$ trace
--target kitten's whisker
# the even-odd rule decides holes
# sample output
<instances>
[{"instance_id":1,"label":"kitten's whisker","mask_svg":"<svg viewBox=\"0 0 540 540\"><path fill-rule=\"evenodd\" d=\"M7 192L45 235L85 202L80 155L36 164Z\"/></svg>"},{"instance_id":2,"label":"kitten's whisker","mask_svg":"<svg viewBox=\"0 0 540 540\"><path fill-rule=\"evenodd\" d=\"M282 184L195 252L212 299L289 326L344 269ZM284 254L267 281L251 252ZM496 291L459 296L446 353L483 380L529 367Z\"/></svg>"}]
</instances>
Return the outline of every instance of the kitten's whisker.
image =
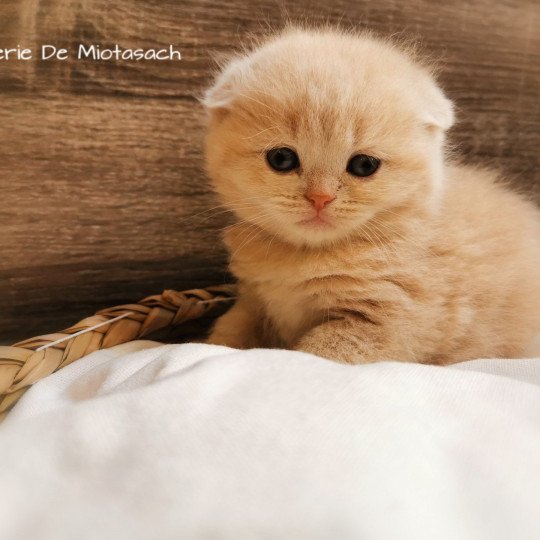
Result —
<instances>
[{"instance_id":1,"label":"kitten's whisker","mask_svg":"<svg viewBox=\"0 0 540 540\"><path fill-rule=\"evenodd\" d=\"M412 245L418 248L423 252L426 248L425 244L418 241L411 235L405 236L402 232L391 226L387 223L381 222L374 218L372 221L372 225L379 228L381 227L385 230L391 235L397 237L404 242Z\"/></svg>"},{"instance_id":2,"label":"kitten's whisker","mask_svg":"<svg viewBox=\"0 0 540 540\"><path fill-rule=\"evenodd\" d=\"M253 97L243 93L238 93L239 96L243 97L252 101L268 109L272 112L277 114L278 112L277 110L267 104L264 103L258 100Z\"/></svg>"},{"instance_id":3,"label":"kitten's whisker","mask_svg":"<svg viewBox=\"0 0 540 540\"><path fill-rule=\"evenodd\" d=\"M272 243L276 237L278 233L276 232L271 238L269 241L268 245L266 250L265 261L268 260L269 251L272 244Z\"/></svg>"},{"instance_id":4,"label":"kitten's whisker","mask_svg":"<svg viewBox=\"0 0 540 540\"><path fill-rule=\"evenodd\" d=\"M239 207L256 207L258 206L256 202L246 202L251 200L254 201L267 201L269 197L263 196L257 196L255 197L246 197L238 199L233 200L232 202L220 204L195 214L186 217L179 220L181 222L197 218L215 210L223 209L220 213L224 213L228 211L234 211L234 209L239 209ZM217 213L213 215L219 215Z\"/></svg>"},{"instance_id":5,"label":"kitten's whisker","mask_svg":"<svg viewBox=\"0 0 540 540\"><path fill-rule=\"evenodd\" d=\"M273 125L260 131L253 135L248 136L246 137L242 137L242 139L247 140L252 139L266 132L274 129L278 129L280 127L277 125Z\"/></svg>"},{"instance_id":6,"label":"kitten's whisker","mask_svg":"<svg viewBox=\"0 0 540 540\"><path fill-rule=\"evenodd\" d=\"M234 214L236 210L245 210L253 208L256 208L256 206L252 207L249 207L245 206L247 207L242 207L233 209L231 208L216 212L213 213L206 216L199 216L198 220L197 225L202 225L212 219L217 217L221 215L228 214L226 213Z\"/></svg>"},{"instance_id":7,"label":"kitten's whisker","mask_svg":"<svg viewBox=\"0 0 540 540\"><path fill-rule=\"evenodd\" d=\"M368 231L365 226L362 226L361 229L363 233L368 239L373 246L377 249L382 251L383 256L388 260L392 257L389 256L391 255L388 251L384 244L381 244L381 240L375 234L374 231L370 231L375 235L375 240L374 241L371 235ZM378 240L379 242L376 241Z\"/></svg>"},{"instance_id":8,"label":"kitten's whisker","mask_svg":"<svg viewBox=\"0 0 540 540\"><path fill-rule=\"evenodd\" d=\"M252 114L248 112L244 112L243 110L239 110L238 113L240 117L246 120L246 122L249 122L253 120L253 116ZM262 118L268 119L269 121L274 122L276 119L274 115L274 117L258 112L257 117L259 121Z\"/></svg>"},{"instance_id":9,"label":"kitten's whisker","mask_svg":"<svg viewBox=\"0 0 540 540\"><path fill-rule=\"evenodd\" d=\"M182 220L191 219L215 209L222 208L226 208L232 204L245 200L252 199L257 199L264 200L267 198L265 197L247 197L249 198L244 198L238 199L232 202L233 203L224 204L220 204L218 205L202 211L198 213L182 218Z\"/></svg>"},{"instance_id":10,"label":"kitten's whisker","mask_svg":"<svg viewBox=\"0 0 540 540\"><path fill-rule=\"evenodd\" d=\"M270 212L261 212L257 214L248 220L246 219L241 219L231 225L224 227L224 229L233 229L236 227L244 226L245 224L249 228L258 227L263 224L267 222L275 217L275 213L272 211Z\"/></svg>"},{"instance_id":11,"label":"kitten's whisker","mask_svg":"<svg viewBox=\"0 0 540 540\"><path fill-rule=\"evenodd\" d=\"M384 252L387 261L389 261L398 253L396 248L390 244L385 242L381 237L377 230L371 230L372 233L378 241L379 248Z\"/></svg>"},{"instance_id":12,"label":"kitten's whisker","mask_svg":"<svg viewBox=\"0 0 540 540\"><path fill-rule=\"evenodd\" d=\"M254 240L258 236L266 232L261 228L260 223L257 223L255 231L249 235L235 251L231 256L232 261L236 255L245 247ZM272 216L267 216L265 222L274 217Z\"/></svg>"}]
</instances>

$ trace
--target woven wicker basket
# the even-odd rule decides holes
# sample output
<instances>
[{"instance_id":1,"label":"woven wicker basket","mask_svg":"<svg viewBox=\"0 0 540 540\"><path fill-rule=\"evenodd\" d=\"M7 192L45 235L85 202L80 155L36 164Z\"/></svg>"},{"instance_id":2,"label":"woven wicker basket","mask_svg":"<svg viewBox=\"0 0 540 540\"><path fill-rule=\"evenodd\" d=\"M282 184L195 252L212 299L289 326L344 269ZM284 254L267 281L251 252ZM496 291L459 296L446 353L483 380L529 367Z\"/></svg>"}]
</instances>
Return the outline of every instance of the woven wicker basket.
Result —
<instances>
[{"instance_id":1,"label":"woven wicker basket","mask_svg":"<svg viewBox=\"0 0 540 540\"><path fill-rule=\"evenodd\" d=\"M210 315L225 303L229 303L235 298L236 290L234 285L224 285L181 292L166 290L162 294L148 297L135 304L122 305L102 310L69 328L58 333L36 337L17 343L12 346L0 346L0 422L31 385L67 365L95 351L151 335L162 329L175 327L190 321Z\"/></svg>"}]
</instances>

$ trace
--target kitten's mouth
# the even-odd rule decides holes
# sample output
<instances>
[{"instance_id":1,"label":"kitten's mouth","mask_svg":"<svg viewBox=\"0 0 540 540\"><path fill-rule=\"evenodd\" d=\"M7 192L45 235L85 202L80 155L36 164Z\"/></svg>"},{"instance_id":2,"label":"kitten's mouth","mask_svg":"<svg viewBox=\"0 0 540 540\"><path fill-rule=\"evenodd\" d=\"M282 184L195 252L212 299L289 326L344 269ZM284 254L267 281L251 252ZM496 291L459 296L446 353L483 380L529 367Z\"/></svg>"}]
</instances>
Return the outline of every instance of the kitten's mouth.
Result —
<instances>
[{"instance_id":1,"label":"kitten's mouth","mask_svg":"<svg viewBox=\"0 0 540 540\"><path fill-rule=\"evenodd\" d=\"M309 227L320 228L326 228L333 227L332 223L326 218L320 215L316 215L316 216L302 220L297 224Z\"/></svg>"}]
</instances>

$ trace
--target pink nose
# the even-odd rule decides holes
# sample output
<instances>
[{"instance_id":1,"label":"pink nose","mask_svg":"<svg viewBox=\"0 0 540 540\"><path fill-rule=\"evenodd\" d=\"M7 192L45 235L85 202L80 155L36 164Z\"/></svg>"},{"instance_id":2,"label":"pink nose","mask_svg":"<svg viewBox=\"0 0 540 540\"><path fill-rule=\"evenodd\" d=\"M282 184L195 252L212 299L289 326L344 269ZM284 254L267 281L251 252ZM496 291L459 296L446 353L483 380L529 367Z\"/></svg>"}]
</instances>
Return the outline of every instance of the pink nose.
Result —
<instances>
[{"instance_id":1,"label":"pink nose","mask_svg":"<svg viewBox=\"0 0 540 540\"><path fill-rule=\"evenodd\" d=\"M335 200L335 196L325 193L319 193L307 192L304 197L309 201L310 201L314 208L318 211L322 210L326 206Z\"/></svg>"}]
</instances>

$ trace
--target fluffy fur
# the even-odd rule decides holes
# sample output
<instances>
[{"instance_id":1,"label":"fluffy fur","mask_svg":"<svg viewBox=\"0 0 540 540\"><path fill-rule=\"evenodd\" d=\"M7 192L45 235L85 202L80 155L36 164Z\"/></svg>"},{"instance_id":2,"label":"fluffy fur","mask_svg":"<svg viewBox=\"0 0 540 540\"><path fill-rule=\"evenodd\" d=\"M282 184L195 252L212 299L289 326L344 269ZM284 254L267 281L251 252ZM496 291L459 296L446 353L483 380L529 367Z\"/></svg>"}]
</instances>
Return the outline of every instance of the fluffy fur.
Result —
<instances>
[{"instance_id":1,"label":"fluffy fur","mask_svg":"<svg viewBox=\"0 0 540 540\"><path fill-rule=\"evenodd\" d=\"M223 202L239 219L224 235L231 254L231 269L240 282L240 297L235 306L218 320L208 341L240 348L261 346L293 348L350 364L390 359L442 364L480 357L519 357L540 327L540 222L538 209L503 186L490 171L449 164L444 151L444 133L453 123L453 106L435 82L430 70L416 61L413 54L381 39L329 30L289 29L227 64L204 99L209 115L207 166L214 185ZM264 159L268 149L285 146L294 149L300 157L300 169L277 174ZM359 152L380 158L381 166L373 176L358 179L345 171L348 159ZM304 195L315 190L336 197L318 214Z\"/></svg>"}]
</instances>

